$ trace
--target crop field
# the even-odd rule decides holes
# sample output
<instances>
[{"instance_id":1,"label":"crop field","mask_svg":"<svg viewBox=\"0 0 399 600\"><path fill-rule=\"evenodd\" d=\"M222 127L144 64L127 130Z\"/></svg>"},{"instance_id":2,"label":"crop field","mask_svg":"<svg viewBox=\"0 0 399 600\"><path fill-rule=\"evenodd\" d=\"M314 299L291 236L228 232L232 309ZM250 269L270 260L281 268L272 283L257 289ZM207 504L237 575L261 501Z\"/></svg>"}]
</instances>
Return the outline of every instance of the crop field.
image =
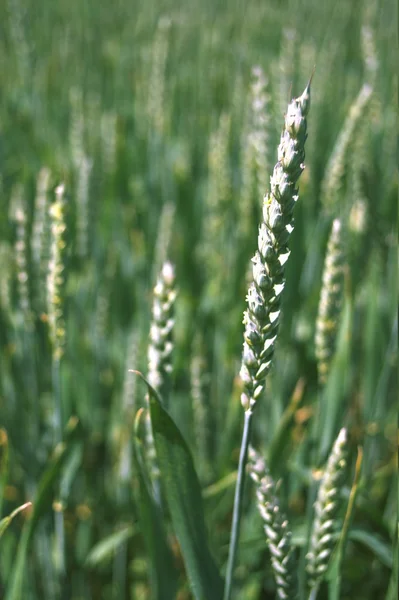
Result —
<instances>
[{"instance_id":1,"label":"crop field","mask_svg":"<svg viewBox=\"0 0 399 600\"><path fill-rule=\"evenodd\" d=\"M0 5L0 599L9 600L396 600L398 585L398 515L397 128L397 5L390 0L116 0L112 3L89 0L1 0Z\"/></svg>"}]
</instances>

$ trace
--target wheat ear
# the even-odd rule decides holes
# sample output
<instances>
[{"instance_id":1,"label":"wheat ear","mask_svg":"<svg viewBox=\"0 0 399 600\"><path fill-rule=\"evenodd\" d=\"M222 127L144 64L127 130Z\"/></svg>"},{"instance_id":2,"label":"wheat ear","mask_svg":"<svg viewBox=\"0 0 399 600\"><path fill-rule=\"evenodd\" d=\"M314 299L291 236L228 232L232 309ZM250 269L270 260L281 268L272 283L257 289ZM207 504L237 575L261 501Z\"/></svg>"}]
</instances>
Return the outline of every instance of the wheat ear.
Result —
<instances>
[{"instance_id":1,"label":"wheat ear","mask_svg":"<svg viewBox=\"0 0 399 600\"><path fill-rule=\"evenodd\" d=\"M269 473L264 458L250 446L248 468L251 478L255 482L258 508L260 514L264 522L264 529L268 546L270 551L272 568L277 588L277 596L282 600L294 600L298 595L297 575L297 568L293 545L291 540L292 536L288 520L281 508L281 504L278 494L278 487Z\"/></svg>"},{"instance_id":2,"label":"wheat ear","mask_svg":"<svg viewBox=\"0 0 399 600\"><path fill-rule=\"evenodd\" d=\"M339 433L329 457L324 474L321 481L315 505L315 516L312 530L309 550L306 557L308 574L312 600L316 598L318 588L327 570L330 558L335 545L335 539L334 534L337 527L337 514L341 505L340 497L346 472L347 436L347 431L343 428Z\"/></svg>"},{"instance_id":3,"label":"wheat ear","mask_svg":"<svg viewBox=\"0 0 399 600\"><path fill-rule=\"evenodd\" d=\"M342 302L343 274L342 226L340 219L335 219L333 223L328 243L323 274L315 336L315 348L317 361L319 380L321 384L325 384L330 370L331 363L335 348Z\"/></svg>"}]
</instances>

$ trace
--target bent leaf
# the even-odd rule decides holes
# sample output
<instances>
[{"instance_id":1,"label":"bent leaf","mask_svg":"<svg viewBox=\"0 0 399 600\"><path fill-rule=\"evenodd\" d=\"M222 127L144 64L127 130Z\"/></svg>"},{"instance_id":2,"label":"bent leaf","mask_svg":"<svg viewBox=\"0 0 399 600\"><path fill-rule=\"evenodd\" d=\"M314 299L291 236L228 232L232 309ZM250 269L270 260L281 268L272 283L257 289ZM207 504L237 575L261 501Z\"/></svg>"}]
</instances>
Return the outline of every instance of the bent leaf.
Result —
<instances>
[{"instance_id":1,"label":"bent leaf","mask_svg":"<svg viewBox=\"0 0 399 600\"><path fill-rule=\"evenodd\" d=\"M147 385L150 402L150 412L158 463L160 469L164 492L167 500L173 524L181 549L190 583L196 600L220 600L223 595L223 582L208 546L202 501L201 489L190 451L181 433L171 417L163 407L156 393L146 380L142 377Z\"/></svg>"}]
</instances>

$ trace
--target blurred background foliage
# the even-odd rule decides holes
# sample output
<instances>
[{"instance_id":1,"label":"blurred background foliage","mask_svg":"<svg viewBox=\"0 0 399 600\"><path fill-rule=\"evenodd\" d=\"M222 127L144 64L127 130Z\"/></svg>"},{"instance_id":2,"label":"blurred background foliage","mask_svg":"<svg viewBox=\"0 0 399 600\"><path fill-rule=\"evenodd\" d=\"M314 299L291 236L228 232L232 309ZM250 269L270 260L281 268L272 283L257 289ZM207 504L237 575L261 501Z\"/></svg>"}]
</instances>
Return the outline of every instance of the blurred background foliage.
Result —
<instances>
[{"instance_id":1,"label":"blurred background foliage","mask_svg":"<svg viewBox=\"0 0 399 600\"><path fill-rule=\"evenodd\" d=\"M395 588L392 545L397 537L397 296L397 147L396 6L387 0L159 1L4 0L0 4L0 502L3 517L23 503L41 498L28 534L29 508L16 517L0 540L0 585L7 599L14 598L15 577L22 577L22 599L152 598L147 557L142 538L136 499L137 476L132 458L132 429L136 410L144 404L145 388L128 369L147 371L147 343L151 317L152 289L165 258L176 264L176 298L174 365L170 410L191 447L202 484L211 544L222 571L226 559L242 418L239 373L249 261L255 250L263 190L273 166L287 102L302 92L315 66L304 175L301 179L275 364L256 418L253 443L273 459L275 472L282 477L299 551L303 548L313 469L321 467L341 426L350 427L353 462L358 444L364 448L362 477L342 574L342 598L390 598ZM346 265L345 292L336 352L326 387L318 387L314 335L325 251L332 217L344 222ZM53 350L49 338L46 292L51 226L47 212L61 181L66 185L66 226L61 289L65 335L64 353L55 379ZM261 526L249 485L237 576L239 598L273 598L273 583ZM191 598L179 550L170 532L182 599ZM57 514L63 511L65 528L65 566L57 550ZM55 413L56 395L60 401L64 446L60 447ZM15 558L25 552L29 559L22 570ZM253 133L262 130L261 142L253 143ZM255 121L257 103L261 102L261 120Z\"/></svg>"}]
</instances>

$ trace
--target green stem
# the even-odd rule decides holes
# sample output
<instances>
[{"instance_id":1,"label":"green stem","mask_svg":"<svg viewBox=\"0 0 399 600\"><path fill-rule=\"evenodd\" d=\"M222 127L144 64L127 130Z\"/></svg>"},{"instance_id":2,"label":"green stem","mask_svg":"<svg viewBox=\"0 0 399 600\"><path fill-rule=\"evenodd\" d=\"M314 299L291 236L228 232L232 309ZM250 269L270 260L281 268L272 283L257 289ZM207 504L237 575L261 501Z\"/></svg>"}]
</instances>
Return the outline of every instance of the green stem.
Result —
<instances>
[{"instance_id":1,"label":"green stem","mask_svg":"<svg viewBox=\"0 0 399 600\"><path fill-rule=\"evenodd\" d=\"M318 585L314 587L313 587L310 592L309 596L309 600L316 600L319 586Z\"/></svg>"},{"instance_id":2,"label":"green stem","mask_svg":"<svg viewBox=\"0 0 399 600\"><path fill-rule=\"evenodd\" d=\"M251 409L245 411L245 416L238 468L237 481L235 491L233 514L229 549L229 553L226 572L225 586L223 600L230 600L231 596L233 579L233 574L238 543L244 489L248 449L250 440L252 417L253 413Z\"/></svg>"}]
</instances>

